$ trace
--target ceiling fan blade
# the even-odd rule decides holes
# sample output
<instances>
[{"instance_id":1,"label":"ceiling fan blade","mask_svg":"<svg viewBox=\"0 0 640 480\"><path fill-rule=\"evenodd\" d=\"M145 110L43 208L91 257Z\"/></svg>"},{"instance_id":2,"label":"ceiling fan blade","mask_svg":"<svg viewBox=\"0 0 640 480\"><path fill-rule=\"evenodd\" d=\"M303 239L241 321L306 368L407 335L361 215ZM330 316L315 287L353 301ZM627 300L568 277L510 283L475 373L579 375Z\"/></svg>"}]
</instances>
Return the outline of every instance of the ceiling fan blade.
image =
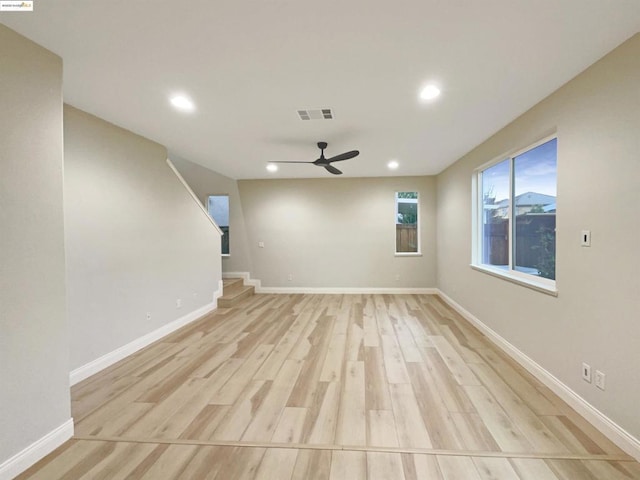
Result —
<instances>
[{"instance_id":1,"label":"ceiling fan blade","mask_svg":"<svg viewBox=\"0 0 640 480\"><path fill-rule=\"evenodd\" d=\"M326 170L335 175L339 175L343 173L342 172L336 168L330 165L326 165L325 168Z\"/></svg>"},{"instance_id":2,"label":"ceiling fan blade","mask_svg":"<svg viewBox=\"0 0 640 480\"><path fill-rule=\"evenodd\" d=\"M302 163L304 164L313 163L315 162L299 161L270 161L267 163Z\"/></svg>"},{"instance_id":3,"label":"ceiling fan blade","mask_svg":"<svg viewBox=\"0 0 640 480\"><path fill-rule=\"evenodd\" d=\"M325 160L329 163L337 161L341 161L350 159L355 157L360 154L358 150L354 150L352 151L346 152L327 159Z\"/></svg>"}]
</instances>

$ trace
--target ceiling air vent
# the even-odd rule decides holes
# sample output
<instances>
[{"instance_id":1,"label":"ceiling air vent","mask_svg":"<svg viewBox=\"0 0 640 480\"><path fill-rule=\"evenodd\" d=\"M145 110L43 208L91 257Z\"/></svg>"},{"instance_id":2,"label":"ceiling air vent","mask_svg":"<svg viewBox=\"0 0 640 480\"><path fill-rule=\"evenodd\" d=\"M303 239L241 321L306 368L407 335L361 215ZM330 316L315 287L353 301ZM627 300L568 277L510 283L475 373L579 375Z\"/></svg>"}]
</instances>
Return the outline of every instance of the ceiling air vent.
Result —
<instances>
[{"instance_id":1,"label":"ceiling air vent","mask_svg":"<svg viewBox=\"0 0 640 480\"><path fill-rule=\"evenodd\" d=\"M315 109L305 109L297 110L298 115L301 120L326 120L333 119L333 113L331 109L327 108L319 108Z\"/></svg>"}]
</instances>

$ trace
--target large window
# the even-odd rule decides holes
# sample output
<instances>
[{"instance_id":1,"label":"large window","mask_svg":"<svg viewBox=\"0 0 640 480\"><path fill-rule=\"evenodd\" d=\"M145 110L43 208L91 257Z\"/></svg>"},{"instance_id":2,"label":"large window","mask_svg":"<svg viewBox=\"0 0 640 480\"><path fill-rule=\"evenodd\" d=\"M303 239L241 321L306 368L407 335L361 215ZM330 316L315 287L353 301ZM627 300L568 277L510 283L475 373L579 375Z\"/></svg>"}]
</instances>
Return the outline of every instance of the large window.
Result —
<instances>
[{"instance_id":1,"label":"large window","mask_svg":"<svg viewBox=\"0 0 640 480\"><path fill-rule=\"evenodd\" d=\"M477 170L478 201L476 246L473 265L486 268L493 272L551 289L555 289L556 255L557 138L548 138L512 155Z\"/></svg>"},{"instance_id":2,"label":"large window","mask_svg":"<svg viewBox=\"0 0 640 480\"><path fill-rule=\"evenodd\" d=\"M396 204L395 214L396 232L396 254L419 254L420 250L419 239L419 230L418 226L419 216L418 192L396 192L396 196L395 200Z\"/></svg>"},{"instance_id":3,"label":"large window","mask_svg":"<svg viewBox=\"0 0 640 480\"><path fill-rule=\"evenodd\" d=\"M221 248L221 253L228 256L230 252L229 247L229 195L212 195L208 197L208 210L209 214L220 228L223 232Z\"/></svg>"}]
</instances>

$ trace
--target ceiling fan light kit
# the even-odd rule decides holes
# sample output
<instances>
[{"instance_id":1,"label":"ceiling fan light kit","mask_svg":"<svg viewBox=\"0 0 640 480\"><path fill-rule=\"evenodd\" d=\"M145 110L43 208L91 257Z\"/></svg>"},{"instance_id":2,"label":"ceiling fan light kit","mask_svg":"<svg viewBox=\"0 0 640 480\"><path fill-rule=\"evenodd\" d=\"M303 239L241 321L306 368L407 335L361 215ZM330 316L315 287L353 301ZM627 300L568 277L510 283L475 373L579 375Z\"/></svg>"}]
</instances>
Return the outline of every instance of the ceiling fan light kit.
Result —
<instances>
[{"instance_id":1,"label":"ceiling fan light kit","mask_svg":"<svg viewBox=\"0 0 640 480\"><path fill-rule=\"evenodd\" d=\"M329 172L335 175L339 175L343 172L331 165L334 162L347 160L355 157L359 155L359 151L355 150L349 151L329 158L325 158L324 151L328 146L327 142L320 141L316 144L321 151L320 157L314 161L310 162L300 161L272 161L271 164L280 163L296 163L313 164L317 166L323 167Z\"/></svg>"}]
</instances>

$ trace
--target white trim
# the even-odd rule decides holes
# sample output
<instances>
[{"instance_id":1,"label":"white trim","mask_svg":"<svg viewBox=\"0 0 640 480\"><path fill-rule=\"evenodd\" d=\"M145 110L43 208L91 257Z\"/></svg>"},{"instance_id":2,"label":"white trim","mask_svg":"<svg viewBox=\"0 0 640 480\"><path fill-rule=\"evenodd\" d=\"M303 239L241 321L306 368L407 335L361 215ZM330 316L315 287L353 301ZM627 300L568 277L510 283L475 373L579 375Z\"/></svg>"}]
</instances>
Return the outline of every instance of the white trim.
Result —
<instances>
[{"instance_id":1,"label":"white trim","mask_svg":"<svg viewBox=\"0 0 640 480\"><path fill-rule=\"evenodd\" d=\"M205 215L209 222L214 226L218 233L222 236L224 233L212 218L204 206L196 195L190 187L176 168L169 158L167 158L166 161L169 166L178 179L182 184Z\"/></svg>"},{"instance_id":2,"label":"white trim","mask_svg":"<svg viewBox=\"0 0 640 480\"><path fill-rule=\"evenodd\" d=\"M0 464L0 480L11 480L23 472L60 446L73 436L74 432L74 426L73 419L71 418L39 439L12 457Z\"/></svg>"},{"instance_id":3,"label":"white trim","mask_svg":"<svg viewBox=\"0 0 640 480\"><path fill-rule=\"evenodd\" d=\"M214 295L216 300L161 327L86 364L73 370L70 374L70 385L72 386L138 351L156 341L166 336L184 326L198 319L216 309L218 291Z\"/></svg>"},{"instance_id":4,"label":"white trim","mask_svg":"<svg viewBox=\"0 0 640 480\"><path fill-rule=\"evenodd\" d=\"M508 227L508 266L509 270L515 270L516 259L514 255L516 227L517 221L517 212L515 208L515 154L509 157L509 187L508 210L507 229ZM481 236L484 242L484 232Z\"/></svg>"},{"instance_id":5,"label":"white trim","mask_svg":"<svg viewBox=\"0 0 640 480\"><path fill-rule=\"evenodd\" d=\"M403 256L422 256L421 249L421 220L420 193L416 188L415 192L418 198L414 199L401 199L404 200L410 200L409 202L399 202L402 203L416 203L416 225L417 247L417 252L398 252L397 238L398 213L398 205L399 201L398 194L408 192L407 190L399 191L395 191L394 218L393 227L394 241L394 253L396 257ZM411 201L411 200L415 200L415 202Z\"/></svg>"},{"instance_id":6,"label":"white trim","mask_svg":"<svg viewBox=\"0 0 640 480\"><path fill-rule=\"evenodd\" d=\"M513 157L518 156L543 144L555 138L558 138L558 134L556 128L551 132L541 137L537 137L538 139L530 143L525 147L519 147L511 149L497 156L485 163L475 168L473 172L477 173L487 169L503 161Z\"/></svg>"},{"instance_id":7,"label":"white trim","mask_svg":"<svg viewBox=\"0 0 640 480\"><path fill-rule=\"evenodd\" d=\"M515 261L513 257L514 251L516 210L514 184L515 177L514 168L515 158L544 144L558 138L557 130L542 137L525 147L517 149L496 157L490 161L474 169L472 177L472 238L471 267L475 269L533 289L554 296L558 295L556 281L518 272L514 267ZM483 242L484 238L483 229L485 212L482 186L484 172L488 169L505 161L509 161L509 174L508 223L508 270L494 269L483 263Z\"/></svg>"},{"instance_id":8,"label":"white trim","mask_svg":"<svg viewBox=\"0 0 640 480\"><path fill-rule=\"evenodd\" d=\"M541 145L559 137L556 131L554 132L541 138L525 147L519 149L511 153L510 156L514 158L536 148Z\"/></svg>"},{"instance_id":9,"label":"white trim","mask_svg":"<svg viewBox=\"0 0 640 480\"><path fill-rule=\"evenodd\" d=\"M256 288L256 293L291 293L330 294L393 294L402 295L409 294L422 294L435 295L439 292L437 288L408 288L386 287L263 287L261 281L251 277L250 272L222 272L222 278L242 278L245 285L252 285Z\"/></svg>"},{"instance_id":10,"label":"white trim","mask_svg":"<svg viewBox=\"0 0 640 480\"><path fill-rule=\"evenodd\" d=\"M625 452L640 462L640 440L632 435L589 403L556 377L489 327L442 291L438 289L438 295L464 318L476 327L509 356L550 389L571 407Z\"/></svg>"},{"instance_id":11,"label":"white trim","mask_svg":"<svg viewBox=\"0 0 640 480\"><path fill-rule=\"evenodd\" d=\"M472 264L469 266L473 269L508 281L549 295L557 297L559 292L555 286L555 281L526 274L519 274L519 272L511 270L504 270L496 268L492 268L488 265L480 265Z\"/></svg>"},{"instance_id":12,"label":"white trim","mask_svg":"<svg viewBox=\"0 0 640 480\"><path fill-rule=\"evenodd\" d=\"M217 302L219 298L223 295L224 285L222 279L218 281L218 289L214 292L213 297L213 303L215 307L213 308L217 308Z\"/></svg>"},{"instance_id":13,"label":"white trim","mask_svg":"<svg viewBox=\"0 0 640 480\"><path fill-rule=\"evenodd\" d=\"M255 287L255 292L261 294L437 294L439 289L433 288L408 288L386 287L285 287L263 287L260 280L256 279L250 279L250 272L223 272L222 278L242 278L245 285L251 285Z\"/></svg>"},{"instance_id":14,"label":"white trim","mask_svg":"<svg viewBox=\"0 0 640 480\"><path fill-rule=\"evenodd\" d=\"M375 287L341 287L337 288L331 287L261 287L257 293L282 294L437 294L437 289L433 288L387 288L383 287L379 288Z\"/></svg>"},{"instance_id":15,"label":"white trim","mask_svg":"<svg viewBox=\"0 0 640 480\"><path fill-rule=\"evenodd\" d=\"M222 272L222 279L229 278L242 278L245 285L250 286L254 286L257 293L266 293L261 291L260 292L261 286L261 281L257 279L250 279L250 272Z\"/></svg>"}]
</instances>

